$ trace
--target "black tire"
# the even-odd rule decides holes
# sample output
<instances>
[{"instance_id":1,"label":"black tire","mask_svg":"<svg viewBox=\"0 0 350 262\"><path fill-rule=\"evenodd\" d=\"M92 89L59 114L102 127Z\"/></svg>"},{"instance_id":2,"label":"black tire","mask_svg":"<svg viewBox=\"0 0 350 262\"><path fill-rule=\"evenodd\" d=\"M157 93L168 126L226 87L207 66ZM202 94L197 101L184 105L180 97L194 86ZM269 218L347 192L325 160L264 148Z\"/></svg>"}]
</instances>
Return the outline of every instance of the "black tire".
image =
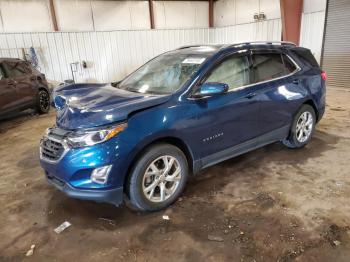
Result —
<instances>
[{"instance_id":1,"label":"black tire","mask_svg":"<svg viewBox=\"0 0 350 262\"><path fill-rule=\"evenodd\" d=\"M180 149L170 144L157 144L145 150L142 155L137 161L132 169L126 186L127 194L126 204L134 210L141 211L157 211L167 207L177 200L183 191L188 178L188 165L186 157ZM175 158L177 162L173 165L175 168L180 167L180 177L177 185L174 189L172 194L167 197L164 201L158 202L151 201L144 193L143 186L147 180L144 181L144 177L151 164L156 160L163 156L167 156ZM151 175L149 178L152 182L149 184L156 183L156 176ZM163 180L163 183L172 185L177 182L169 182ZM159 190L159 196L161 188L158 185L153 191ZM155 162L156 165L159 162ZM161 160L157 160L160 161L165 161Z\"/></svg>"},{"instance_id":2,"label":"black tire","mask_svg":"<svg viewBox=\"0 0 350 262\"><path fill-rule=\"evenodd\" d=\"M36 107L39 114L44 114L49 112L50 108L50 96L49 92L43 89L40 89L37 96L37 102Z\"/></svg>"},{"instance_id":3,"label":"black tire","mask_svg":"<svg viewBox=\"0 0 350 262\"><path fill-rule=\"evenodd\" d=\"M291 127L288 137L282 141L284 145L288 147L289 148L301 148L308 144L314 132L316 123L316 115L314 110L312 106L305 104L304 104L297 113L294 118ZM307 137L305 141L300 141L300 139L298 139L297 129L298 121L302 121L300 118L305 112L311 114L312 118L312 125L311 129L307 129L312 131L310 133Z\"/></svg>"}]
</instances>

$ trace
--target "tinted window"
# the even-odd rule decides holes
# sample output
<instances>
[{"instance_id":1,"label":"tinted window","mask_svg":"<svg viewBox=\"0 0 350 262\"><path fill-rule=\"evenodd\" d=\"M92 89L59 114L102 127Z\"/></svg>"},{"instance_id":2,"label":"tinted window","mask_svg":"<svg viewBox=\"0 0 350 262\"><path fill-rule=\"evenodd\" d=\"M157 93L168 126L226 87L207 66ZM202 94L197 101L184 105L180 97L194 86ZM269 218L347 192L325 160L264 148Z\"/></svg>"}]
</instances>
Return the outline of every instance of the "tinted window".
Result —
<instances>
[{"instance_id":1,"label":"tinted window","mask_svg":"<svg viewBox=\"0 0 350 262\"><path fill-rule=\"evenodd\" d=\"M286 74L285 72L285 68L280 54L255 54L252 56L253 64L254 83L259 82L265 81L280 77Z\"/></svg>"},{"instance_id":2,"label":"tinted window","mask_svg":"<svg viewBox=\"0 0 350 262\"><path fill-rule=\"evenodd\" d=\"M2 68L2 65L0 65L0 80L4 79L5 77L5 75Z\"/></svg>"},{"instance_id":3,"label":"tinted window","mask_svg":"<svg viewBox=\"0 0 350 262\"><path fill-rule=\"evenodd\" d=\"M3 64L5 70L9 78L10 77L17 77L22 76L29 73L30 71L29 67L24 63L23 62L19 62L11 63L13 62L8 62Z\"/></svg>"},{"instance_id":4,"label":"tinted window","mask_svg":"<svg viewBox=\"0 0 350 262\"><path fill-rule=\"evenodd\" d=\"M282 56L283 60L285 66L286 74L289 74L293 72L297 69L295 65L287 56L283 54Z\"/></svg>"},{"instance_id":5,"label":"tinted window","mask_svg":"<svg viewBox=\"0 0 350 262\"><path fill-rule=\"evenodd\" d=\"M215 82L224 83L228 84L230 90L249 84L249 70L248 61L247 57L231 57L224 61L211 72L205 82Z\"/></svg>"}]
</instances>

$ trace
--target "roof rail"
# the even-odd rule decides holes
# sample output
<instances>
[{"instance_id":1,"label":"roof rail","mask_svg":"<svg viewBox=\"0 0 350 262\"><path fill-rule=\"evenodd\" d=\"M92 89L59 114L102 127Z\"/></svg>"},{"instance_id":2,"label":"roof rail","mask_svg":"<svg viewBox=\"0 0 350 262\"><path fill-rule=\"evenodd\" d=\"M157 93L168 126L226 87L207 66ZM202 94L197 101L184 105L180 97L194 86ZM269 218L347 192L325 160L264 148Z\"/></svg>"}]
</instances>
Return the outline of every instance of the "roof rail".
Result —
<instances>
[{"instance_id":1,"label":"roof rail","mask_svg":"<svg viewBox=\"0 0 350 262\"><path fill-rule=\"evenodd\" d=\"M268 44L276 45L291 46L296 46L296 44L292 42L282 41L253 41L251 42L247 42L239 43L231 45L232 46L251 45Z\"/></svg>"},{"instance_id":2,"label":"roof rail","mask_svg":"<svg viewBox=\"0 0 350 262\"><path fill-rule=\"evenodd\" d=\"M176 49L178 50L187 48L196 47L205 46L203 45L184 45L186 46L182 46Z\"/></svg>"}]
</instances>

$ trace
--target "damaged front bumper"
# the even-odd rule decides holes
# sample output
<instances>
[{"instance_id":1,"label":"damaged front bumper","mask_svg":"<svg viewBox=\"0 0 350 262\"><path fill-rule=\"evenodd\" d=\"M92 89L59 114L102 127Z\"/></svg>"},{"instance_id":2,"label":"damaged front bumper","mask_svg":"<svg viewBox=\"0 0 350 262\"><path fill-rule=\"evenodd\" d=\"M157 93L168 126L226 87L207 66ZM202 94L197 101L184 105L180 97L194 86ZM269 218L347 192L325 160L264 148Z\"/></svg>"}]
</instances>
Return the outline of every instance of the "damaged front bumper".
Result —
<instances>
[{"instance_id":1,"label":"damaged front bumper","mask_svg":"<svg viewBox=\"0 0 350 262\"><path fill-rule=\"evenodd\" d=\"M96 202L100 202L109 203L118 206L123 202L123 187L107 190L87 190L77 189L65 182L52 175L45 171L48 183L54 186L59 190L66 194L67 196L78 199L87 200L91 200Z\"/></svg>"}]
</instances>

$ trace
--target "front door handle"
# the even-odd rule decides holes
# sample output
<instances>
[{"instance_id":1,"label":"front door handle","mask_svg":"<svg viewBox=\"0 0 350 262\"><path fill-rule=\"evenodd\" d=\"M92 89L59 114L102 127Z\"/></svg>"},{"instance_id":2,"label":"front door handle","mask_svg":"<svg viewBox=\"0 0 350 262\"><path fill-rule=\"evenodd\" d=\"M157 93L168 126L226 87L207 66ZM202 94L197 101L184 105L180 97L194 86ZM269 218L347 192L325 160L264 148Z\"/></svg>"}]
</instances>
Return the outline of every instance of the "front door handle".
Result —
<instances>
[{"instance_id":1,"label":"front door handle","mask_svg":"<svg viewBox=\"0 0 350 262\"><path fill-rule=\"evenodd\" d=\"M250 99L254 97L255 95L256 97L256 93L255 93L251 92L253 93L249 93L244 97Z\"/></svg>"}]
</instances>

